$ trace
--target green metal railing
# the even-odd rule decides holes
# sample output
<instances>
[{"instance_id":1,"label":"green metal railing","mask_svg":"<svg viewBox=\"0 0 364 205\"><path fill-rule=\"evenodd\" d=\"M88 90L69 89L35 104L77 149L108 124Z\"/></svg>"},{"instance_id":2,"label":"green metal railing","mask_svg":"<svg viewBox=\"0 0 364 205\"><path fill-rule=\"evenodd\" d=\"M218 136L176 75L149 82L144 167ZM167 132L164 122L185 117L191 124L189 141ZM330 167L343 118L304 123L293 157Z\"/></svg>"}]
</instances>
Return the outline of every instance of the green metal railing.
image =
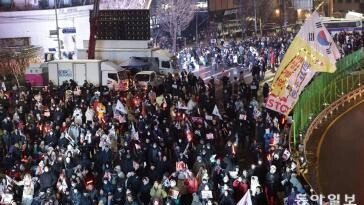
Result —
<instances>
[{"instance_id":1,"label":"green metal railing","mask_svg":"<svg viewBox=\"0 0 364 205\"><path fill-rule=\"evenodd\" d=\"M346 93L353 90L364 83L364 50L363 48L339 60L337 64L337 69L335 73L319 73L304 90L295 106L293 116L293 141L294 149L297 148L298 136L301 138L313 119L326 107Z\"/></svg>"}]
</instances>

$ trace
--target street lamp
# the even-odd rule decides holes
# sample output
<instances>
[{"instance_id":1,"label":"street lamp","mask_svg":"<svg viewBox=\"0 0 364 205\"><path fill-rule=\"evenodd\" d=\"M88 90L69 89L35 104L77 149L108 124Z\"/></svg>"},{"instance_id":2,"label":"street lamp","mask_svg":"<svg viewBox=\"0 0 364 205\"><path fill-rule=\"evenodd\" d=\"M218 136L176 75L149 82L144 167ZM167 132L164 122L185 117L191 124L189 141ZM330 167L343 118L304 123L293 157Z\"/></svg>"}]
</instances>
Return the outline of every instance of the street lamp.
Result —
<instances>
[{"instance_id":1,"label":"street lamp","mask_svg":"<svg viewBox=\"0 0 364 205\"><path fill-rule=\"evenodd\" d=\"M195 33L196 37L195 35L196 44L196 48L197 48L199 44L198 43L198 15L200 12L204 12L201 10L206 9L207 9L208 5L207 7L207 3L198 3L196 6L196 10L195 14L196 20L196 35Z\"/></svg>"},{"instance_id":2,"label":"street lamp","mask_svg":"<svg viewBox=\"0 0 364 205\"><path fill-rule=\"evenodd\" d=\"M275 9L275 14L278 18L280 15L280 9Z\"/></svg>"},{"instance_id":3,"label":"street lamp","mask_svg":"<svg viewBox=\"0 0 364 205\"><path fill-rule=\"evenodd\" d=\"M60 43L59 28L58 19L57 6L59 5L57 5L59 1L57 0L55 0L55 9L56 25L57 34L58 50L58 56L59 60L60 60L62 56L61 55L61 48Z\"/></svg>"},{"instance_id":4,"label":"street lamp","mask_svg":"<svg viewBox=\"0 0 364 205\"><path fill-rule=\"evenodd\" d=\"M302 9L297 9L297 18L298 22L300 22L302 18Z\"/></svg>"}]
</instances>

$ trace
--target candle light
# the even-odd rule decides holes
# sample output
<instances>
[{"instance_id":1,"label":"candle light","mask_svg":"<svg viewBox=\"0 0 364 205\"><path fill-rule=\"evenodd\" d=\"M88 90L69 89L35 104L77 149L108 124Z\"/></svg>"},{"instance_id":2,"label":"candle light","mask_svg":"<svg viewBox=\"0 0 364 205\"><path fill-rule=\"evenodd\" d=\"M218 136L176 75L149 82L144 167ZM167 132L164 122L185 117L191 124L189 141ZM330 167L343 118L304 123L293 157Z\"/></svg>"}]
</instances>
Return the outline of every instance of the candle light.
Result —
<instances>
[{"instance_id":1,"label":"candle light","mask_svg":"<svg viewBox=\"0 0 364 205\"><path fill-rule=\"evenodd\" d=\"M235 155L236 153L235 149L235 145L232 145L232 154Z\"/></svg>"},{"instance_id":2,"label":"candle light","mask_svg":"<svg viewBox=\"0 0 364 205\"><path fill-rule=\"evenodd\" d=\"M191 142L193 137L192 136L191 132L188 130L186 132L187 136L186 134L188 142Z\"/></svg>"}]
</instances>

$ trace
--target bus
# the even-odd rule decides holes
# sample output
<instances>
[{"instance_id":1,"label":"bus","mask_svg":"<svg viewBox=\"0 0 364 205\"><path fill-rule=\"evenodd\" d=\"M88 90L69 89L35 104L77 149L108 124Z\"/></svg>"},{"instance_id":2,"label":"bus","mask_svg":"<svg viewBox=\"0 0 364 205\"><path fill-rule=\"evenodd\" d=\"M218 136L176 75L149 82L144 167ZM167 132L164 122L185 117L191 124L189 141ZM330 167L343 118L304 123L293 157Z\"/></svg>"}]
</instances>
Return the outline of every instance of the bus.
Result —
<instances>
[{"instance_id":1,"label":"bus","mask_svg":"<svg viewBox=\"0 0 364 205\"><path fill-rule=\"evenodd\" d=\"M363 33L364 19L364 18L346 19L330 18L326 18L322 20L323 23L331 35L333 35L337 34L341 32L345 32L352 33L354 32Z\"/></svg>"}]
</instances>

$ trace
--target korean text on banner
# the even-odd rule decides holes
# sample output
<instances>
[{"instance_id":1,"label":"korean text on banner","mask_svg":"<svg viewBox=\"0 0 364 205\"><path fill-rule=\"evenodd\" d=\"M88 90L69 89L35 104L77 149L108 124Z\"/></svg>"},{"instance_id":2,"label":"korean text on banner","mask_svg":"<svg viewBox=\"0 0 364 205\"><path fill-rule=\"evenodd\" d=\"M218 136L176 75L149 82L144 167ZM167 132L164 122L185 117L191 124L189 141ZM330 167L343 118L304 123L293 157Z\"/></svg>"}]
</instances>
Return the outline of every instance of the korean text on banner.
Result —
<instances>
[{"instance_id":1,"label":"korean text on banner","mask_svg":"<svg viewBox=\"0 0 364 205\"><path fill-rule=\"evenodd\" d=\"M265 106L270 109L283 114L288 115L293 108L305 86L307 85L315 74L315 72L310 70L308 64L304 61L303 57L296 56L287 66L280 74L275 82L273 82L273 89L268 98Z\"/></svg>"},{"instance_id":2,"label":"korean text on banner","mask_svg":"<svg viewBox=\"0 0 364 205\"><path fill-rule=\"evenodd\" d=\"M336 61L340 56L339 52L327 30L323 25L317 12L314 12L306 21L288 49L272 83L272 89L265 106L270 109L286 115L292 110L300 94L315 74L315 72L334 72L336 69Z\"/></svg>"}]
</instances>

